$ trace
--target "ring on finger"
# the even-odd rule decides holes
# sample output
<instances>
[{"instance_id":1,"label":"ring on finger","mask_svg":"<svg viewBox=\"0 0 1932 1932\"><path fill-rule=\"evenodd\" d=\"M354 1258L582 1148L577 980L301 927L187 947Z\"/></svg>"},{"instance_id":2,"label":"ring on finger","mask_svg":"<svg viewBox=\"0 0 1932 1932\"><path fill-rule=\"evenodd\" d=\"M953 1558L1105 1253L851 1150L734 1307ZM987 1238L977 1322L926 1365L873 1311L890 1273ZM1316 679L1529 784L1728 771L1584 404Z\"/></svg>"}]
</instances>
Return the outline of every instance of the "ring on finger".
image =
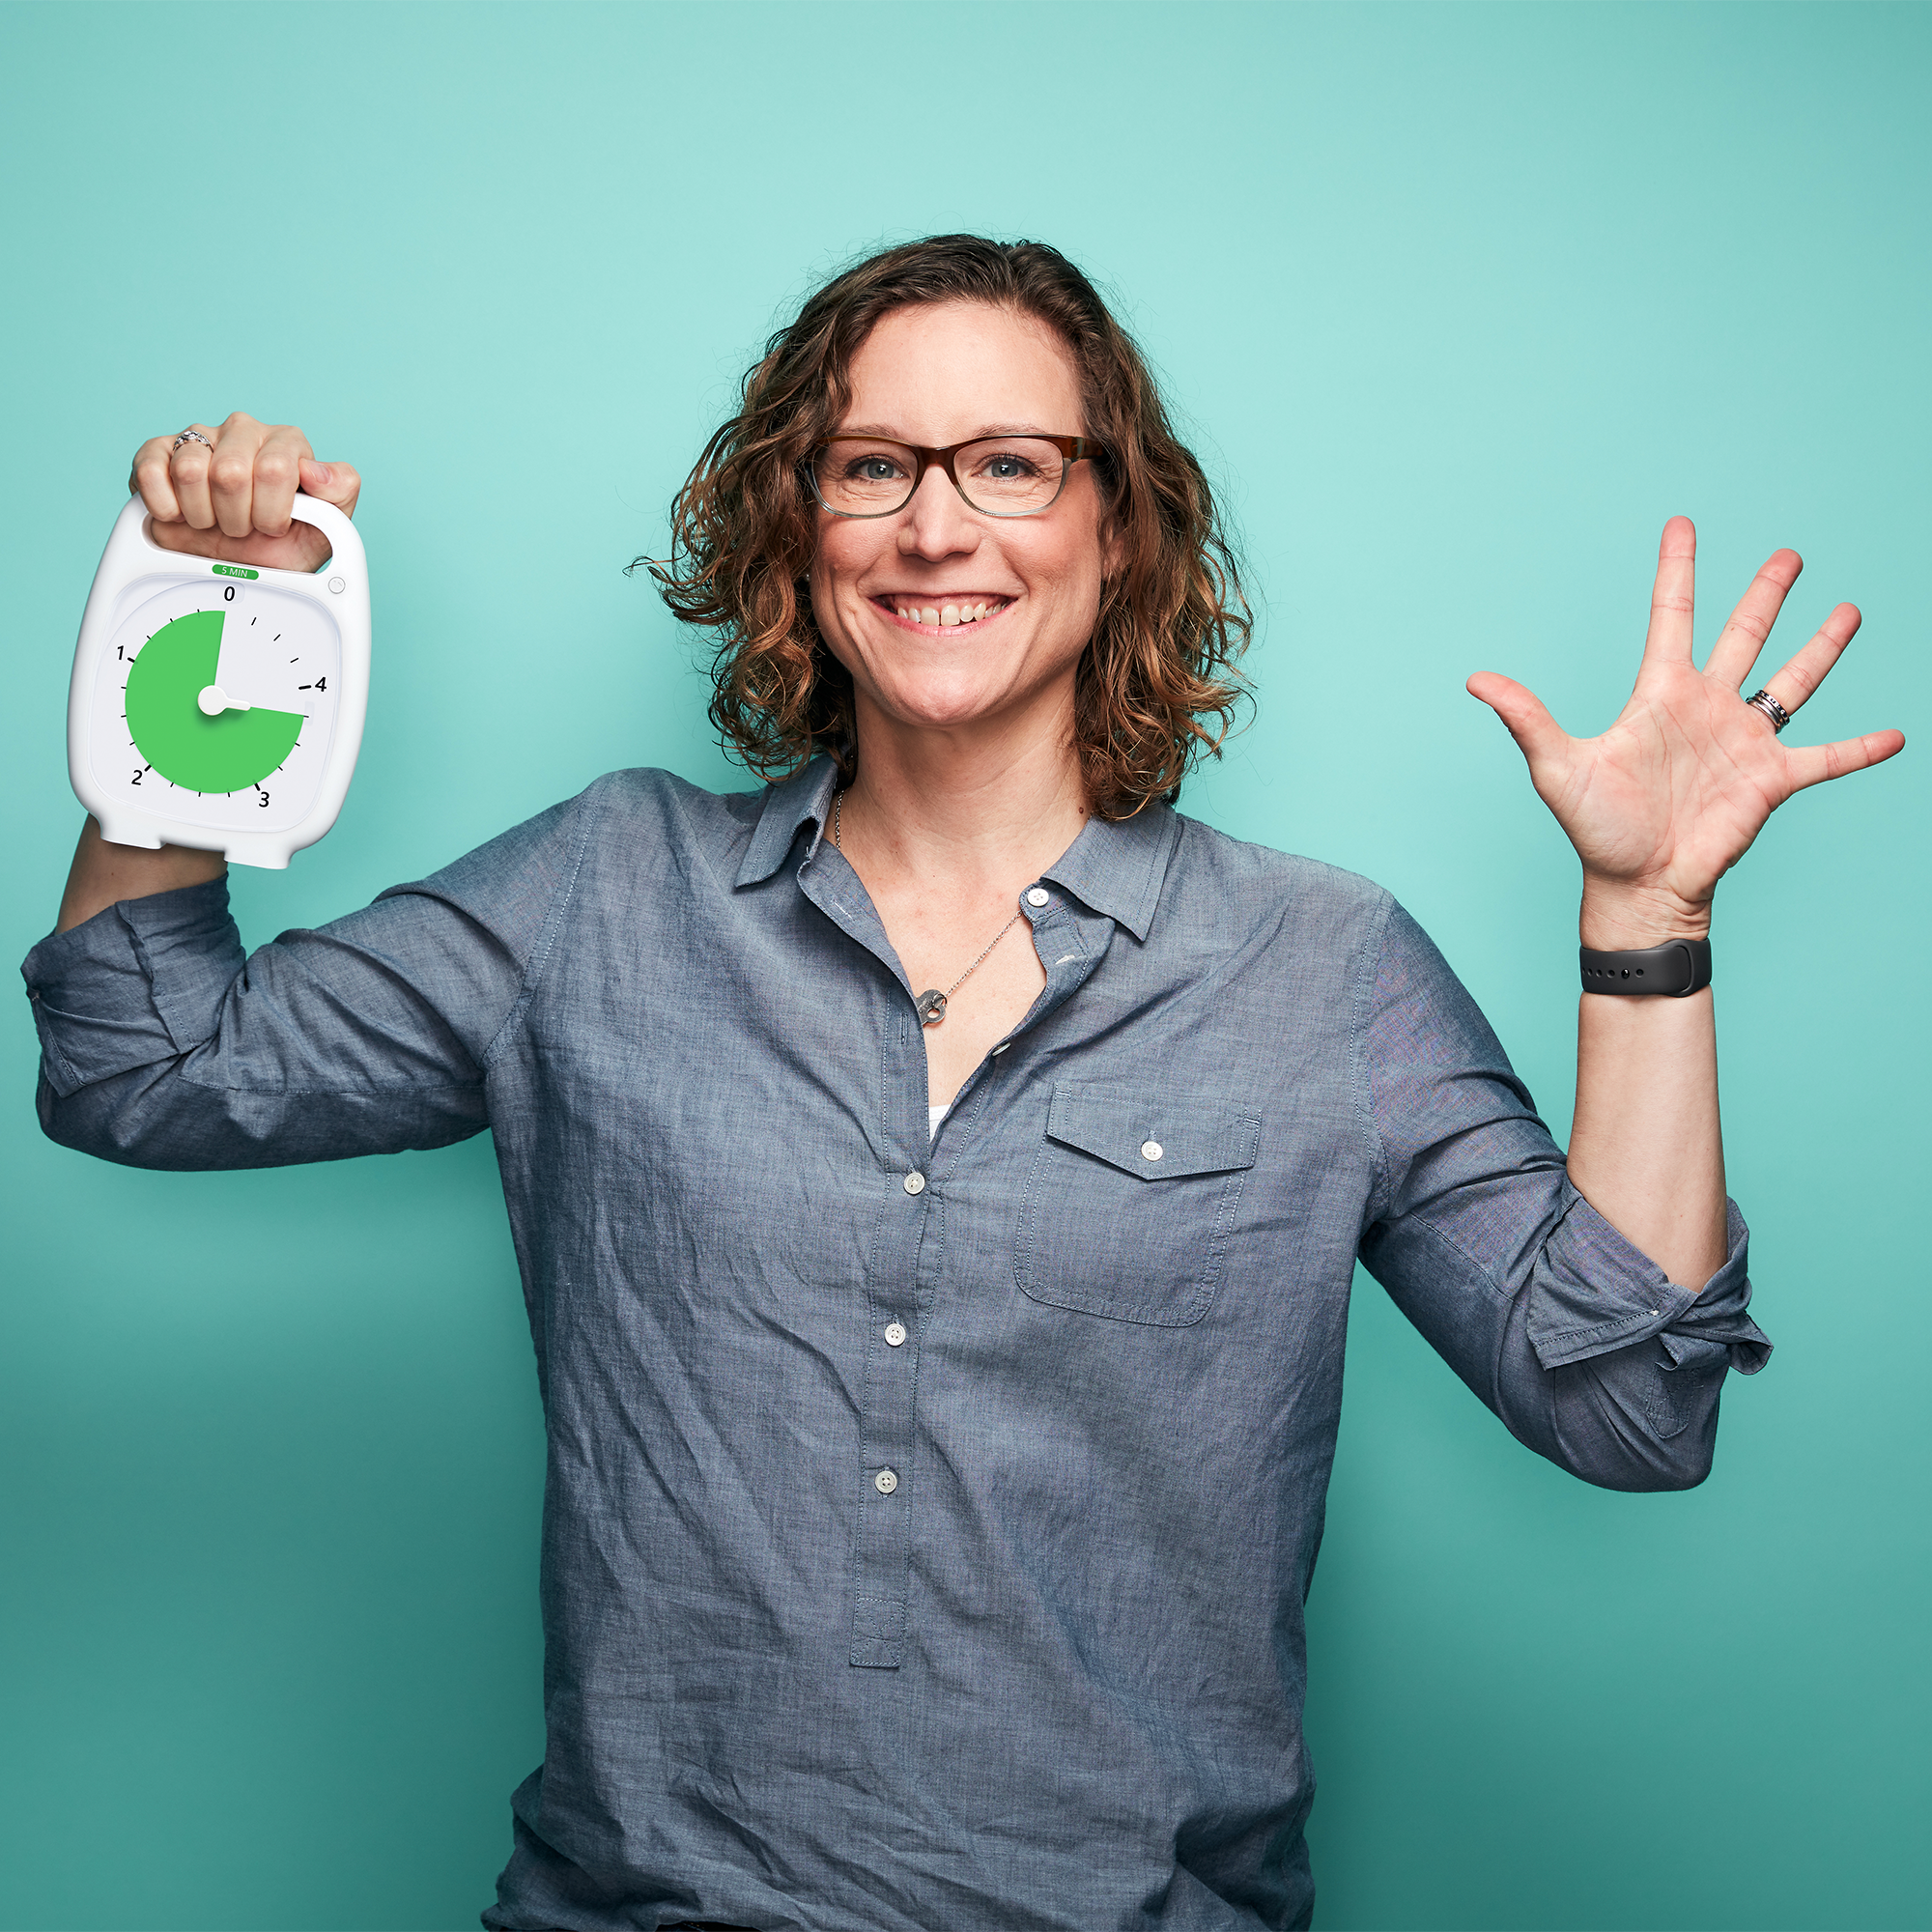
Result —
<instances>
[{"instance_id":1,"label":"ring on finger","mask_svg":"<svg viewBox=\"0 0 1932 1932\"><path fill-rule=\"evenodd\" d=\"M189 426L179 434L172 441L170 455L178 452L184 443L191 440L200 443L212 451L213 447L212 440L196 429Z\"/></svg>"},{"instance_id":2,"label":"ring on finger","mask_svg":"<svg viewBox=\"0 0 1932 1932\"><path fill-rule=\"evenodd\" d=\"M1745 701L1747 705L1758 710L1771 723L1775 735L1779 734L1791 723L1791 715L1768 690L1761 689Z\"/></svg>"}]
</instances>

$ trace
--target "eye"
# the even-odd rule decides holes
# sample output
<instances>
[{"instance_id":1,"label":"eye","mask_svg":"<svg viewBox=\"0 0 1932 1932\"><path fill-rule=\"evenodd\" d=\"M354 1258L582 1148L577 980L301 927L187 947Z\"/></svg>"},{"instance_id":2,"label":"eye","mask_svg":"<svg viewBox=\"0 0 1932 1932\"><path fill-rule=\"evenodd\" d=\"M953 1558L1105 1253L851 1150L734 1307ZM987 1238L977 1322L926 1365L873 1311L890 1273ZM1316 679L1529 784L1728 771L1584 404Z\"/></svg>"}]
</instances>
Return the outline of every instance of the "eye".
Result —
<instances>
[{"instance_id":1,"label":"eye","mask_svg":"<svg viewBox=\"0 0 1932 1932\"><path fill-rule=\"evenodd\" d=\"M1031 478L1040 473L1037 466L1020 453L1007 448L986 454L975 466L975 472L991 482L1008 483Z\"/></svg>"}]
</instances>

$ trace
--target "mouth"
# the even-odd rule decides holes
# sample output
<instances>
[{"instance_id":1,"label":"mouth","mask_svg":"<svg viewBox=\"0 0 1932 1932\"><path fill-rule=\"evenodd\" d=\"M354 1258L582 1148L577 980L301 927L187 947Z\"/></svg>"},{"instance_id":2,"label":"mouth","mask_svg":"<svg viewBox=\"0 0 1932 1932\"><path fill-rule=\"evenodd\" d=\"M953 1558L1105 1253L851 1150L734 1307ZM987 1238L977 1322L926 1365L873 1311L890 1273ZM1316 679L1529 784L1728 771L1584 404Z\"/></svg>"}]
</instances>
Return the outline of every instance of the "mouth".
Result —
<instances>
[{"instance_id":1,"label":"mouth","mask_svg":"<svg viewBox=\"0 0 1932 1932\"><path fill-rule=\"evenodd\" d=\"M903 626L925 633L975 628L989 622L1004 612L1015 601L1011 597L975 593L926 597L888 593L871 598L872 606Z\"/></svg>"}]
</instances>

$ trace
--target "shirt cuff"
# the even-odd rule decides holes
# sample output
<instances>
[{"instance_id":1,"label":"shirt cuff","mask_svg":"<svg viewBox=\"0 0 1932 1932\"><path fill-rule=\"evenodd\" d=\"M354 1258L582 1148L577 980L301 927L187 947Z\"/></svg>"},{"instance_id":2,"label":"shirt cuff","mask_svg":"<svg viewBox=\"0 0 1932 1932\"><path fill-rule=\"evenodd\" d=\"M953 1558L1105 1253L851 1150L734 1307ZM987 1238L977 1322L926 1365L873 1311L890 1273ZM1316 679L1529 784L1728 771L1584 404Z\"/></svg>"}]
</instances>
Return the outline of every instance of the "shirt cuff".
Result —
<instances>
[{"instance_id":1,"label":"shirt cuff","mask_svg":"<svg viewBox=\"0 0 1932 1932\"><path fill-rule=\"evenodd\" d=\"M1551 1370L1617 1350L1655 1336L1677 1366L1720 1345L1728 1350L1732 1369L1752 1375L1764 1366L1773 1346L1745 1312L1750 1297L1747 1264L1748 1230L1735 1203L1727 1200L1727 1257L1700 1292L1678 1286L1619 1233L1566 1179L1564 1215L1539 1259L1530 1287L1526 1332L1543 1368Z\"/></svg>"},{"instance_id":2,"label":"shirt cuff","mask_svg":"<svg viewBox=\"0 0 1932 1932\"><path fill-rule=\"evenodd\" d=\"M226 881L216 880L118 903L66 932L48 936L31 951L21 968L42 1040L44 1075L58 1095L142 1065L178 1057L214 1036L222 1002L244 962L243 950L229 912Z\"/></svg>"}]
</instances>

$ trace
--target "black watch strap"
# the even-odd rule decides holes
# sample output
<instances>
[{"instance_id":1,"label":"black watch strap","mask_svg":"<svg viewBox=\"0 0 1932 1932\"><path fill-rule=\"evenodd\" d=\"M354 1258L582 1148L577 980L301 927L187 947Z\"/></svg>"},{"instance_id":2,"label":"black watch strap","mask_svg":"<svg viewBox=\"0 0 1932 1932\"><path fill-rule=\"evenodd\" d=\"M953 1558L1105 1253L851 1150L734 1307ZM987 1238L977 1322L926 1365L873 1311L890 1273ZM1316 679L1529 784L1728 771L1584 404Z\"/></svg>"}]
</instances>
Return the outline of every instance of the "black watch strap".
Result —
<instances>
[{"instance_id":1,"label":"black watch strap","mask_svg":"<svg viewBox=\"0 0 1932 1932\"><path fill-rule=\"evenodd\" d=\"M1579 947L1582 991L1598 994L1689 996L1712 983L1712 956L1709 939L1678 939L1649 950L1601 951Z\"/></svg>"}]
</instances>

